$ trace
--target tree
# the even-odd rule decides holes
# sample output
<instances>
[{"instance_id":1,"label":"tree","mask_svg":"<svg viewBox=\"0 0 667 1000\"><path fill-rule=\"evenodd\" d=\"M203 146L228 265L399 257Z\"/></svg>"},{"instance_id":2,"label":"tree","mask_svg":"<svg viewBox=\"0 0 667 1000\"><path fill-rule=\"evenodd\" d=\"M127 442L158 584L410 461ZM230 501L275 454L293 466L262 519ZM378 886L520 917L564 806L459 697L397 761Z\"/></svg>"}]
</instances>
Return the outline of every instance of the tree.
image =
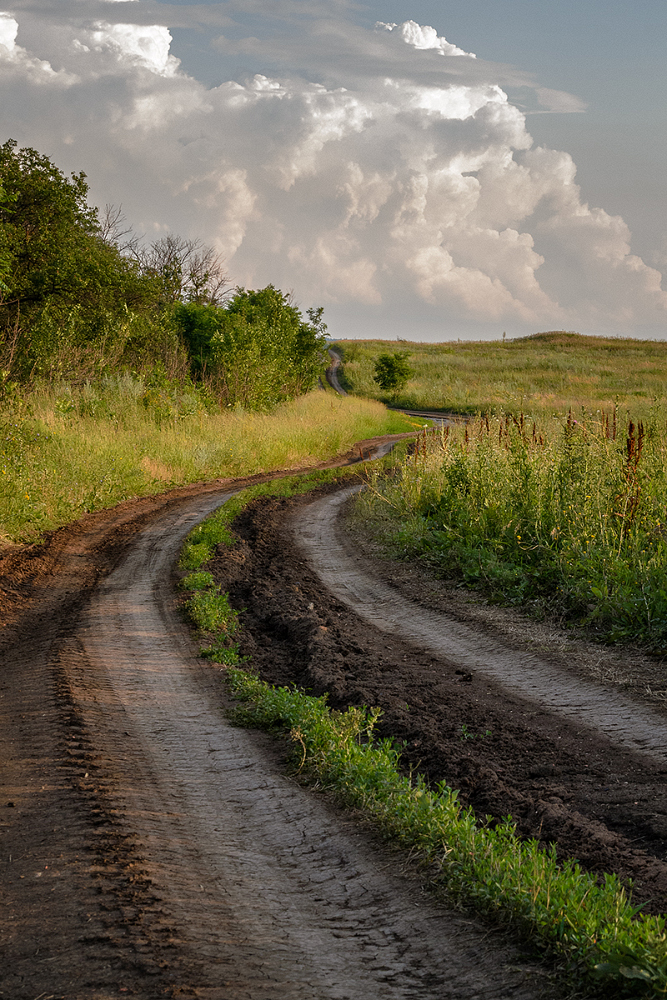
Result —
<instances>
[{"instance_id":1,"label":"tree","mask_svg":"<svg viewBox=\"0 0 667 1000\"><path fill-rule=\"evenodd\" d=\"M139 246L137 240L127 244L139 265L142 274L155 283L161 305L171 305L177 302L192 302L202 305L220 305L224 299L229 283L222 259L213 248L205 246L198 240L187 239L171 233L145 248ZM123 238L128 234L123 230Z\"/></svg>"},{"instance_id":2,"label":"tree","mask_svg":"<svg viewBox=\"0 0 667 1000\"><path fill-rule=\"evenodd\" d=\"M13 139L0 146L0 180L5 194L0 202L0 263L4 263L2 296L0 300L0 339L6 343L12 337L12 363L17 376L64 374L63 365L75 371L81 351L103 343L106 351L121 347L125 334L124 317L141 300L144 293L138 267L102 238L96 209L87 204L88 187L83 172L66 177L47 157L30 148L18 149ZM60 358L54 370L53 358Z\"/></svg>"},{"instance_id":3,"label":"tree","mask_svg":"<svg viewBox=\"0 0 667 1000\"><path fill-rule=\"evenodd\" d=\"M192 376L207 380L224 405L260 408L297 396L312 388L325 367L325 342L321 308L308 310L308 322L285 294L270 285L257 291L238 288L223 308L194 302L177 305L173 314L190 358Z\"/></svg>"},{"instance_id":4,"label":"tree","mask_svg":"<svg viewBox=\"0 0 667 1000\"><path fill-rule=\"evenodd\" d=\"M12 267L12 256L9 247L7 237L6 228L0 224L0 303L9 289L8 281L10 280ZM8 204L10 200L0 180L0 206L3 204Z\"/></svg>"},{"instance_id":5,"label":"tree","mask_svg":"<svg viewBox=\"0 0 667 1000\"><path fill-rule=\"evenodd\" d=\"M410 352L396 352L392 354L381 354L375 362L373 379L383 390L396 392L405 386L414 373L407 362Z\"/></svg>"}]
</instances>

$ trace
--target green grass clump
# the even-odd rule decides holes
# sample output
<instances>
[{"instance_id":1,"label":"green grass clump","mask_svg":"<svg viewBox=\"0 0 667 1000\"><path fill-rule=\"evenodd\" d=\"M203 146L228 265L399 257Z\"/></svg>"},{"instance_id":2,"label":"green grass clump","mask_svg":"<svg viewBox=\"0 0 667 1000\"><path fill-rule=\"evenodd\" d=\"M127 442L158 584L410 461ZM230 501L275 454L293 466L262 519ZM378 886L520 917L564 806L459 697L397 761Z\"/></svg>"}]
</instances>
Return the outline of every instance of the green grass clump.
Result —
<instances>
[{"instance_id":1,"label":"green grass clump","mask_svg":"<svg viewBox=\"0 0 667 1000\"><path fill-rule=\"evenodd\" d=\"M287 497L306 493L317 487L337 480L347 475L357 475L355 470L330 469L316 471L312 473L284 477L249 487L232 496L228 501L189 533L182 549L179 564L181 569L197 569L212 558L218 545L230 547L236 540L228 528L241 511L253 500L261 496Z\"/></svg>"},{"instance_id":2,"label":"green grass clump","mask_svg":"<svg viewBox=\"0 0 667 1000\"><path fill-rule=\"evenodd\" d=\"M399 465L393 478L378 482L358 500L358 509L398 557L423 559L440 575L460 580L481 590L494 601L527 606L587 626L609 641L638 641L659 652L667 647L667 435L662 413L646 424L621 419L614 411L561 420L505 416L485 418L424 437L413 455Z\"/></svg>"},{"instance_id":3,"label":"green grass clump","mask_svg":"<svg viewBox=\"0 0 667 1000\"><path fill-rule=\"evenodd\" d=\"M192 596L183 604L183 609L191 624L196 627L202 639L208 640L208 645L202 645L199 650L200 655L215 662L229 666L237 665L242 662L237 644L233 639L239 627L238 612L231 607L228 596L222 592L209 571L190 572L180 583L181 589L191 592ZM203 560L196 564L196 558L207 552L206 545L191 546L190 558L196 570Z\"/></svg>"},{"instance_id":4,"label":"green grass clump","mask_svg":"<svg viewBox=\"0 0 667 1000\"><path fill-rule=\"evenodd\" d=\"M510 820L494 825L478 826L471 810L460 805L456 792L442 783L435 790L429 789L421 776L404 777L398 770L400 749L390 741L373 742L373 727L380 711L352 708L342 714L328 709L323 698L315 698L287 688L273 688L246 671L231 668L227 673L233 694L245 704L240 716L247 724L263 727L281 727L289 731L296 746L300 770L320 785L335 792L347 804L363 810L394 840L413 851L436 868L441 885L465 903L511 926L551 953L566 960L573 973L601 980L602 986L621 986L624 995L661 995L667 992L667 936L663 917L642 916L614 875L599 876L583 872L574 860L558 866L554 849L543 851L535 841L520 841Z\"/></svg>"},{"instance_id":5,"label":"green grass clump","mask_svg":"<svg viewBox=\"0 0 667 1000\"><path fill-rule=\"evenodd\" d=\"M206 633L217 633L222 632L226 637L230 637L238 630L238 614L230 606L227 595L221 593L216 589L198 590L186 604L187 614L194 625Z\"/></svg>"},{"instance_id":6,"label":"green grass clump","mask_svg":"<svg viewBox=\"0 0 667 1000\"><path fill-rule=\"evenodd\" d=\"M192 572L180 582L180 588L184 590L204 590L215 586L214 576L208 572ZM199 561L196 566L202 565Z\"/></svg>"},{"instance_id":7,"label":"green grass clump","mask_svg":"<svg viewBox=\"0 0 667 1000\"><path fill-rule=\"evenodd\" d=\"M341 398L318 390L276 407L270 412L210 411L195 392L158 398L138 377L125 375L107 379L95 386L46 385L26 396L15 392L0 403L0 542L34 542L43 532L71 522L87 512L110 507L128 498L159 493L175 486L218 478L229 478L318 464L345 452L357 441L383 434L410 430L412 425L400 414L392 413L375 401Z\"/></svg>"},{"instance_id":8,"label":"green grass clump","mask_svg":"<svg viewBox=\"0 0 667 1000\"><path fill-rule=\"evenodd\" d=\"M379 341L341 341L333 345L343 356L344 364L341 377L348 391L408 408L437 409L464 414L497 410L566 413L569 408L611 409L615 403L642 418L655 400L665 401L667 378L667 342L595 337L563 332L551 332L517 339L480 342L423 343ZM414 373L405 388L394 394L383 392L373 378L375 361L379 355L398 348L409 352L408 362Z\"/></svg>"}]
</instances>

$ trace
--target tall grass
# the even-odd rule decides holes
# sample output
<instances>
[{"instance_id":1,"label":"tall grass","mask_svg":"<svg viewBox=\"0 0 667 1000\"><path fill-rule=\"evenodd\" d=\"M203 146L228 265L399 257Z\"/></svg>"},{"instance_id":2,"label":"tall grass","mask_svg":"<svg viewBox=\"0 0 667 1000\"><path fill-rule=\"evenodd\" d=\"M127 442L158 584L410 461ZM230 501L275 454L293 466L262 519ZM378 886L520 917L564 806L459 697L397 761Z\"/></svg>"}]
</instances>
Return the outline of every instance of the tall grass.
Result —
<instances>
[{"instance_id":1,"label":"tall grass","mask_svg":"<svg viewBox=\"0 0 667 1000\"><path fill-rule=\"evenodd\" d=\"M173 486L215 478L240 476L319 463L347 451L356 440L411 429L405 419L372 400L338 398L332 394L316 391L265 413L237 411L211 412L202 393L165 386L152 386L128 375L75 389L65 386L46 386L28 396L5 399L0 412L0 541L33 541L42 531L64 525L86 512L111 506L130 497L162 492Z\"/></svg>"},{"instance_id":2,"label":"tall grass","mask_svg":"<svg viewBox=\"0 0 667 1000\"><path fill-rule=\"evenodd\" d=\"M567 413L568 408L611 409L615 403L642 418L654 400L664 400L667 381L667 342L594 337L562 332L552 332L514 340L487 342L453 342L437 344L377 341L342 341L338 344L344 360L343 376L349 391L409 408L436 408L466 414L493 410ZM384 393L373 380L374 362L380 353L400 349L410 352L409 364L415 373L406 388L396 395Z\"/></svg>"},{"instance_id":3,"label":"tall grass","mask_svg":"<svg viewBox=\"0 0 667 1000\"><path fill-rule=\"evenodd\" d=\"M486 417L424 437L390 480L380 481L357 502L400 556L424 558L440 573L481 589L498 602L525 604L591 627L609 641L634 639L663 652L667 647L667 445L665 437L667 413L655 410L648 423L620 419L616 412L546 420L519 416Z\"/></svg>"}]
</instances>

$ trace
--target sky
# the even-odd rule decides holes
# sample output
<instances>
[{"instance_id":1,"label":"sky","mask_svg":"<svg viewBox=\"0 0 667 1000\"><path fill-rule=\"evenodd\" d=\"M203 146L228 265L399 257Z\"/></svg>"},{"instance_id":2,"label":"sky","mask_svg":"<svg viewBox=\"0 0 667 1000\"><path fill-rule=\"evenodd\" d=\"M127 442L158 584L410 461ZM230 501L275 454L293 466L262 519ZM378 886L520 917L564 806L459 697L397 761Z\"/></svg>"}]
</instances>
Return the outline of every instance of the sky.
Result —
<instances>
[{"instance_id":1,"label":"sky","mask_svg":"<svg viewBox=\"0 0 667 1000\"><path fill-rule=\"evenodd\" d=\"M129 224L149 242L171 232L214 246L223 256L232 284L256 289L271 283L292 295L301 309L322 305L331 335L431 341L525 336L545 329L664 339L667 334L667 179L666 62L667 6L663 0L558 0L365 0L217 0L199 3L140 0L0 0L0 135L49 155L64 171L86 171L93 203L120 206Z\"/></svg>"}]
</instances>

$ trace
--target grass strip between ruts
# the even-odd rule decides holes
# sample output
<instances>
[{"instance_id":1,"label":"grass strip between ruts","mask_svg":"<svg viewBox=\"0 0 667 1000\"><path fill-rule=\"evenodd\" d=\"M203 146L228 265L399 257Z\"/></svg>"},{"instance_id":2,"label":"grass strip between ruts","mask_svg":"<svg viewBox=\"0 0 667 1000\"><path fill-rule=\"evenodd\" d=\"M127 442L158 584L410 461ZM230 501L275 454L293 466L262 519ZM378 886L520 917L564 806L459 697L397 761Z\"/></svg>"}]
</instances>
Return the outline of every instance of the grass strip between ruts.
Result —
<instances>
[{"instance_id":1,"label":"grass strip between ruts","mask_svg":"<svg viewBox=\"0 0 667 1000\"><path fill-rule=\"evenodd\" d=\"M191 620L212 643L202 654L224 664L232 693L244 704L237 714L245 725L286 730L296 745L300 772L317 785L334 792L344 803L362 810L392 839L415 852L437 870L436 880L463 903L513 927L543 950L564 959L575 976L615 990L617 996L655 996L667 994L667 935L664 917L641 915L615 875L584 873L576 861L557 863L555 847L545 851L535 840L520 840L511 819L479 825L471 809L459 804L456 791L441 783L433 790L420 775L400 774L400 746L390 740L374 741L372 729L382 710L357 707L340 713L327 707L326 696L317 698L292 689L272 687L239 665L238 648L233 639L239 620L208 572L192 572L181 584L194 595L185 605ZM260 485L241 492L190 533L183 550L180 567L196 571L212 557L216 544L233 544L229 524L250 501L261 495L296 495L341 475L340 469ZM206 593L217 599L219 611L198 613L198 602Z\"/></svg>"}]
</instances>

